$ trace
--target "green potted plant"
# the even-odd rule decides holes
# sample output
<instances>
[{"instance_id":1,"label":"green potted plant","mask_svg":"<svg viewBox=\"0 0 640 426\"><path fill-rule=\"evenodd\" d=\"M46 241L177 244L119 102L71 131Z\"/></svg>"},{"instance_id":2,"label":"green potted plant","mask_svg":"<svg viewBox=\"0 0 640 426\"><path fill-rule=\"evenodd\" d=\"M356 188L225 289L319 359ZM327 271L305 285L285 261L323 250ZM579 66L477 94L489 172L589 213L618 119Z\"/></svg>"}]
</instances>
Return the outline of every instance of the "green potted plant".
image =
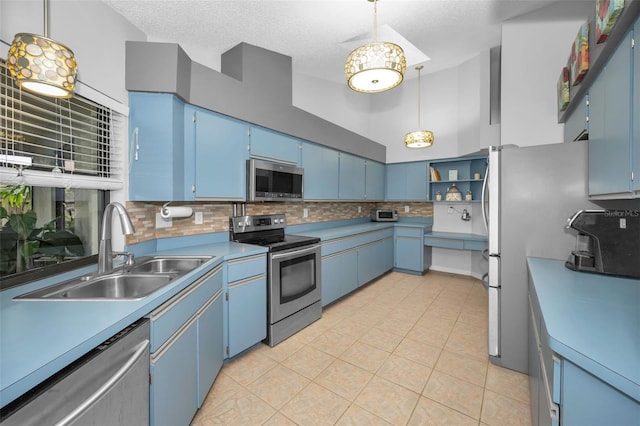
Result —
<instances>
[{"instance_id":1,"label":"green potted plant","mask_svg":"<svg viewBox=\"0 0 640 426\"><path fill-rule=\"evenodd\" d=\"M0 208L0 267L0 275L23 272L28 268L30 259L37 254L49 257L57 262L62 262L66 256L84 256L84 248L79 238L70 231L56 229L57 217L50 220L40 228L36 228L37 218L36 212L31 209L31 187L24 185L0 186L0 194L2 201Z\"/></svg>"}]
</instances>

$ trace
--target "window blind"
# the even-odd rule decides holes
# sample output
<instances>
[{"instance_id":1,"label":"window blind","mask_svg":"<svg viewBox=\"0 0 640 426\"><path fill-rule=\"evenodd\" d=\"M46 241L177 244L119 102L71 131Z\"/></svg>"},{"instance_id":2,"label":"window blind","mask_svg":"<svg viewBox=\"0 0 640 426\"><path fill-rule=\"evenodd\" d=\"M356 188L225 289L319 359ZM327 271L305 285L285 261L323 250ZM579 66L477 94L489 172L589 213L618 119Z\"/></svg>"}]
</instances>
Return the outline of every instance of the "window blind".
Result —
<instances>
[{"instance_id":1,"label":"window blind","mask_svg":"<svg viewBox=\"0 0 640 426\"><path fill-rule=\"evenodd\" d=\"M124 162L122 148L126 133L124 116L116 111L76 94L72 99L59 99L37 95L17 87L4 61L0 61L0 176L3 183L19 183L40 186L75 187L102 189L118 189L122 187Z\"/></svg>"}]
</instances>

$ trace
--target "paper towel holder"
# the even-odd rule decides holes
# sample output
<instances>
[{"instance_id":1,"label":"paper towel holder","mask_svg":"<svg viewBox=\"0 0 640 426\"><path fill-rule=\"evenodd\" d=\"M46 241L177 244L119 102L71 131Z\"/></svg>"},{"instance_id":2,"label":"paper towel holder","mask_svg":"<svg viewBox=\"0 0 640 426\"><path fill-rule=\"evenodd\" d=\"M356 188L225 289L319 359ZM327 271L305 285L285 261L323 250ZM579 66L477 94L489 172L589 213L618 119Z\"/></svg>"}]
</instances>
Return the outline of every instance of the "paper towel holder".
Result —
<instances>
[{"instance_id":1,"label":"paper towel holder","mask_svg":"<svg viewBox=\"0 0 640 426\"><path fill-rule=\"evenodd\" d=\"M167 202L161 207L160 211L160 215L163 219L167 220L171 220L171 218L183 218L190 217L193 213L193 209L190 207L167 207L171 202Z\"/></svg>"}]
</instances>

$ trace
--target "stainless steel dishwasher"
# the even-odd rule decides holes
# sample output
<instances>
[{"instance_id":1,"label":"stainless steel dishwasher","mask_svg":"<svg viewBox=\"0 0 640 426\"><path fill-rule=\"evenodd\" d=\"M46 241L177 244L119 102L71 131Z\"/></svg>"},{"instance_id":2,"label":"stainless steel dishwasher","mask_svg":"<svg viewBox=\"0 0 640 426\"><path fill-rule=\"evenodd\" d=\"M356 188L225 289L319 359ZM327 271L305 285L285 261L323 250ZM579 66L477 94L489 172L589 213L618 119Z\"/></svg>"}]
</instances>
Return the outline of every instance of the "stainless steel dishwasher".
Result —
<instances>
[{"instance_id":1,"label":"stainless steel dishwasher","mask_svg":"<svg viewBox=\"0 0 640 426\"><path fill-rule=\"evenodd\" d=\"M142 319L127 327L96 348L33 389L0 410L0 422L1 426L18 425L101 425L119 425L123 426L148 425L149 421L149 320Z\"/></svg>"}]
</instances>

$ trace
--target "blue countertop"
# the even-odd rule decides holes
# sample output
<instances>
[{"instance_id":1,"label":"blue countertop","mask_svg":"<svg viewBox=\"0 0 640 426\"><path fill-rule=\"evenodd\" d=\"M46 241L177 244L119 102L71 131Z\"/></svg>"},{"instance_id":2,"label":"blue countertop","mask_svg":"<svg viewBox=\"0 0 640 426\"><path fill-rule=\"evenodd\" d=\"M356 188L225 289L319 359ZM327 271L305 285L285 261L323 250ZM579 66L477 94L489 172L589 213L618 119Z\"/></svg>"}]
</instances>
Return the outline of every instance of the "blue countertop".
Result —
<instances>
[{"instance_id":1,"label":"blue countertop","mask_svg":"<svg viewBox=\"0 0 640 426\"><path fill-rule=\"evenodd\" d=\"M362 233L370 232L382 229L392 228L396 226L423 228L429 229L432 225L432 221L429 219L418 221L378 222L366 221L358 223L346 223L339 226L331 225L324 227L305 228L301 226L297 229L294 225L289 232L296 234L302 234L308 236L317 237L324 241L351 236Z\"/></svg>"},{"instance_id":2,"label":"blue countertop","mask_svg":"<svg viewBox=\"0 0 640 426\"><path fill-rule=\"evenodd\" d=\"M554 352L631 397L640 403L640 280L572 271L566 268L563 261L534 258L527 258L529 272L537 295L544 320L549 336L548 344Z\"/></svg>"},{"instance_id":3,"label":"blue countertop","mask_svg":"<svg viewBox=\"0 0 640 426\"><path fill-rule=\"evenodd\" d=\"M15 296L94 272L95 265L20 286L10 288L0 292L0 407L5 405L80 357L133 322L146 315L223 261L267 252L267 248L225 241L229 237L225 232L147 241L126 248L137 256L150 255L206 255L215 256L212 260L149 296L139 300L118 301L12 300ZM373 222L363 219L289 226L286 233L316 236L324 241L393 227L395 225L422 227L429 230L432 223L430 218L392 222Z\"/></svg>"},{"instance_id":4,"label":"blue countertop","mask_svg":"<svg viewBox=\"0 0 640 426\"><path fill-rule=\"evenodd\" d=\"M133 322L146 315L223 261L267 252L263 247L226 241L210 244L204 244L166 249L159 247L156 252L144 254L200 255L215 256L212 260L176 280L171 284L147 297L138 300L118 301L81 301L13 300L15 296L83 275L94 272L95 265L20 286L10 288L0 292L0 407L5 405L89 351Z\"/></svg>"},{"instance_id":5,"label":"blue countertop","mask_svg":"<svg viewBox=\"0 0 640 426\"><path fill-rule=\"evenodd\" d=\"M425 232L425 237L444 239L462 240L467 241L472 241L487 242L489 238L485 235L481 235L468 233L442 232Z\"/></svg>"}]
</instances>

